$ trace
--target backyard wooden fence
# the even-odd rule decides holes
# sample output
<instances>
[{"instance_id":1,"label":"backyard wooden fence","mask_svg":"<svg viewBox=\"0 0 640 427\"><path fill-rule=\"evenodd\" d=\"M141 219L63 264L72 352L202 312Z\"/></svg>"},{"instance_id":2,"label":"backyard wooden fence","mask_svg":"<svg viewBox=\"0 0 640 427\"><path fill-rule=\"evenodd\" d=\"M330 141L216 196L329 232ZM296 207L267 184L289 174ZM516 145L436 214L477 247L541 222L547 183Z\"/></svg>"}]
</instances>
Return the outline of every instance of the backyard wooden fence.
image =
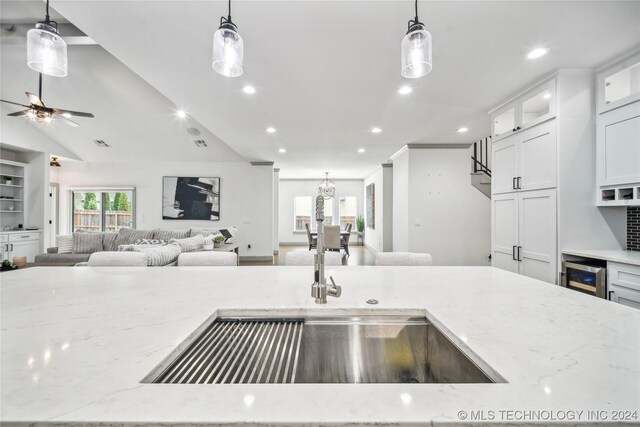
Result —
<instances>
[{"instance_id":1,"label":"backyard wooden fence","mask_svg":"<svg viewBox=\"0 0 640 427\"><path fill-rule=\"evenodd\" d=\"M74 230L95 231L102 231L101 222L101 211L95 210L74 210ZM105 211L104 216L105 226L104 231L116 231L124 227L132 227L133 222L132 211Z\"/></svg>"}]
</instances>

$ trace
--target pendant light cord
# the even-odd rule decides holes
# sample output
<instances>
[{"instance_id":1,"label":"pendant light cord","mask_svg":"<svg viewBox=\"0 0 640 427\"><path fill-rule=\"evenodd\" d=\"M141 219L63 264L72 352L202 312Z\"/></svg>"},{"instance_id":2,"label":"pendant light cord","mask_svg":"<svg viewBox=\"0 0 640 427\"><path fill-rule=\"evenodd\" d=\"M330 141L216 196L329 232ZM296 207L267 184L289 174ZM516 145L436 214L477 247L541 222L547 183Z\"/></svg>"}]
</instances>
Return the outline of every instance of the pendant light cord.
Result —
<instances>
[{"instance_id":1,"label":"pendant light cord","mask_svg":"<svg viewBox=\"0 0 640 427\"><path fill-rule=\"evenodd\" d=\"M231 22L231 0L228 0L228 21Z\"/></svg>"},{"instance_id":2,"label":"pendant light cord","mask_svg":"<svg viewBox=\"0 0 640 427\"><path fill-rule=\"evenodd\" d=\"M49 10L49 0L47 0L46 5L46 19L45 17L46 22L48 22L50 21Z\"/></svg>"},{"instance_id":3,"label":"pendant light cord","mask_svg":"<svg viewBox=\"0 0 640 427\"><path fill-rule=\"evenodd\" d=\"M418 15L418 0L415 0L415 21L418 22L419 22Z\"/></svg>"}]
</instances>

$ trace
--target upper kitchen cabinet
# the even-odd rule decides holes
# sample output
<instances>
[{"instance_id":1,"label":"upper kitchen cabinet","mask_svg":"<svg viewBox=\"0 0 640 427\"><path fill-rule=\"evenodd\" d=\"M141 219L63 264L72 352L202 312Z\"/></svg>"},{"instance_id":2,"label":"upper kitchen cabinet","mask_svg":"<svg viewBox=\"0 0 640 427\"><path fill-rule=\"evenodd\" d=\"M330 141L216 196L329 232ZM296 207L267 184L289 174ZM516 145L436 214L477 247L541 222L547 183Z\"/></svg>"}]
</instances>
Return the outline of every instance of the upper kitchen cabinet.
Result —
<instances>
[{"instance_id":1,"label":"upper kitchen cabinet","mask_svg":"<svg viewBox=\"0 0 640 427\"><path fill-rule=\"evenodd\" d=\"M596 204L600 206L640 206L640 54L637 54L600 72L597 77L598 105L596 149L597 173Z\"/></svg>"},{"instance_id":2,"label":"upper kitchen cabinet","mask_svg":"<svg viewBox=\"0 0 640 427\"><path fill-rule=\"evenodd\" d=\"M533 87L494 110L490 112L492 120L492 132L493 142L509 136L553 118L556 116L556 79L552 78L544 82Z\"/></svg>"},{"instance_id":3,"label":"upper kitchen cabinet","mask_svg":"<svg viewBox=\"0 0 640 427\"><path fill-rule=\"evenodd\" d=\"M624 60L618 62L614 65L600 71L597 76L597 110L599 114L615 109L636 101L640 100L640 52Z\"/></svg>"}]
</instances>

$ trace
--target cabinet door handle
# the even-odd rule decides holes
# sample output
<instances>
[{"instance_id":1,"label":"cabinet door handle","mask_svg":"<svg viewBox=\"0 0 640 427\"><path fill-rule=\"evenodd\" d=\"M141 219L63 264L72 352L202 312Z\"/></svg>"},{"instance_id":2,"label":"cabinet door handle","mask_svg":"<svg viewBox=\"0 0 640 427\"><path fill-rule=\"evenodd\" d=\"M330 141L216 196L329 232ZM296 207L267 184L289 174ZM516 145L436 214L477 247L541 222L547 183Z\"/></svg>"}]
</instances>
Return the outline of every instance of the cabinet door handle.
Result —
<instances>
[{"instance_id":1,"label":"cabinet door handle","mask_svg":"<svg viewBox=\"0 0 640 427\"><path fill-rule=\"evenodd\" d=\"M13 246L15 245L11 244L10 245L10 251L13 251Z\"/></svg>"},{"instance_id":2,"label":"cabinet door handle","mask_svg":"<svg viewBox=\"0 0 640 427\"><path fill-rule=\"evenodd\" d=\"M521 189L521 177L517 177L517 189Z\"/></svg>"},{"instance_id":3,"label":"cabinet door handle","mask_svg":"<svg viewBox=\"0 0 640 427\"><path fill-rule=\"evenodd\" d=\"M512 184L512 189L517 189L516 185L516 181L517 177L513 177Z\"/></svg>"},{"instance_id":4,"label":"cabinet door handle","mask_svg":"<svg viewBox=\"0 0 640 427\"><path fill-rule=\"evenodd\" d=\"M28 238L31 236L25 235L23 235L19 237L23 238Z\"/></svg>"},{"instance_id":5,"label":"cabinet door handle","mask_svg":"<svg viewBox=\"0 0 640 427\"><path fill-rule=\"evenodd\" d=\"M512 132L516 132L517 129L515 128L513 128Z\"/></svg>"},{"instance_id":6,"label":"cabinet door handle","mask_svg":"<svg viewBox=\"0 0 640 427\"><path fill-rule=\"evenodd\" d=\"M515 129L517 130L521 130L521 127L519 126Z\"/></svg>"},{"instance_id":7,"label":"cabinet door handle","mask_svg":"<svg viewBox=\"0 0 640 427\"><path fill-rule=\"evenodd\" d=\"M520 246L518 246L517 249L517 261L522 261L521 254L522 247Z\"/></svg>"},{"instance_id":8,"label":"cabinet door handle","mask_svg":"<svg viewBox=\"0 0 640 427\"><path fill-rule=\"evenodd\" d=\"M516 260L517 262L516 254L516 250L517 246L515 244L512 248L512 256L513 260Z\"/></svg>"}]
</instances>

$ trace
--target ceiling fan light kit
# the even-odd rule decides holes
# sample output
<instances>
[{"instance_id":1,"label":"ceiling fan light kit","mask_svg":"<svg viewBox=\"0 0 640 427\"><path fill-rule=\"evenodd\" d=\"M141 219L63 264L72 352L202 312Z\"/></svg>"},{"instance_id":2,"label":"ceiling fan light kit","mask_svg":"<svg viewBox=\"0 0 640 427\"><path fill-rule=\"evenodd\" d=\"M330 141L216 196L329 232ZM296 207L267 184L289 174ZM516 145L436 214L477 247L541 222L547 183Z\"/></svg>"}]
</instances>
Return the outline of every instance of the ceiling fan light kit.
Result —
<instances>
[{"instance_id":1,"label":"ceiling fan light kit","mask_svg":"<svg viewBox=\"0 0 640 427\"><path fill-rule=\"evenodd\" d=\"M424 24L419 21L417 6L417 0L415 0L415 19L408 22L408 30L402 41L401 48L401 75L406 78L419 78L429 73L432 68L432 41L431 34L425 28Z\"/></svg>"},{"instance_id":2,"label":"ceiling fan light kit","mask_svg":"<svg viewBox=\"0 0 640 427\"><path fill-rule=\"evenodd\" d=\"M56 77L63 77L68 74L67 61L67 44L59 34L57 28L57 23L50 20L49 13L49 1L47 0L45 20L36 24L34 28L28 31L27 36L27 62L28 66L39 73Z\"/></svg>"},{"instance_id":3,"label":"ceiling fan light kit","mask_svg":"<svg viewBox=\"0 0 640 427\"><path fill-rule=\"evenodd\" d=\"M215 71L220 74L227 77L238 77L242 75L243 71L243 40L238 31L238 27L231 21L231 0L228 1L228 16L220 18L220 25L213 38L213 59L212 66Z\"/></svg>"}]
</instances>

